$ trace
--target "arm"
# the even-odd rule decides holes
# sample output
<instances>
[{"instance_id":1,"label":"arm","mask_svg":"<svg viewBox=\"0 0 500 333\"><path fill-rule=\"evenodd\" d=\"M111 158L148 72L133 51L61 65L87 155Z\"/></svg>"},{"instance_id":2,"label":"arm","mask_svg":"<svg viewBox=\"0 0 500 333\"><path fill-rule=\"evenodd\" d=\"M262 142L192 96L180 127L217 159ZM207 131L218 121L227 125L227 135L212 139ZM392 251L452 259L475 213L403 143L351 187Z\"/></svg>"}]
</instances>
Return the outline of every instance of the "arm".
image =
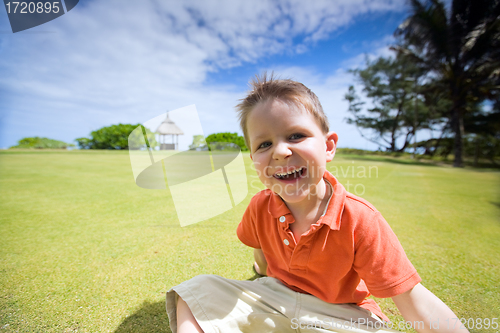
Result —
<instances>
[{"instance_id":1,"label":"arm","mask_svg":"<svg viewBox=\"0 0 500 333\"><path fill-rule=\"evenodd\" d=\"M392 299L407 322L411 322L414 329L420 333L433 332L442 332L468 333L468 330L463 326L451 309L450 309L435 295L419 283L414 287L405 293L392 297ZM423 322L423 326L417 323Z\"/></svg>"},{"instance_id":2,"label":"arm","mask_svg":"<svg viewBox=\"0 0 500 333\"><path fill-rule=\"evenodd\" d=\"M267 262L264 255L262 250L260 249L254 249L254 255L255 261L254 265L255 269L259 274L263 275L267 275Z\"/></svg>"}]
</instances>

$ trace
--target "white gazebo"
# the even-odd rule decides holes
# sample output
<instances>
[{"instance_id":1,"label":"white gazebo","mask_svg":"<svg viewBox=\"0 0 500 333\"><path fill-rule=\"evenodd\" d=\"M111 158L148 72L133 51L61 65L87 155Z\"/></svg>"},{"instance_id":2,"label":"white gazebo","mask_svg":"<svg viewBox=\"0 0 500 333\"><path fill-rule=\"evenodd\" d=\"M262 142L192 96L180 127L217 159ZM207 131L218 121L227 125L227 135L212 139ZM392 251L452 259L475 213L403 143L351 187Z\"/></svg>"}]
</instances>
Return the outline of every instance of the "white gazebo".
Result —
<instances>
[{"instance_id":1,"label":"white gazebo","mask_svg":"<svg viewBox=\"0 0 500 333\"><path fill-rule=\"evenodd\" d=\"M178 150L178 135L184 135L183 131L170 119L167 112L167 117L159 126L156 131L159 136L160 150ZM171 136L171 143L167 143L167 136Z\"/></svg>"}]
</instances>

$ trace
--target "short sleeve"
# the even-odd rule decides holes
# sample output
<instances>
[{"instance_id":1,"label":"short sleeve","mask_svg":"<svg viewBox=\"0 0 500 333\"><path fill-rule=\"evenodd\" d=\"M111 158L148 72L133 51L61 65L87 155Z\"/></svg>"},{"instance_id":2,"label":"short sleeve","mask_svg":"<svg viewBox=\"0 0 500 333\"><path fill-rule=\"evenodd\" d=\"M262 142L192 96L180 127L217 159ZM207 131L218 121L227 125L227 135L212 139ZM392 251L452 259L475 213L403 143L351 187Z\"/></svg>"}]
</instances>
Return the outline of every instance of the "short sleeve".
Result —
<instances>
[{"instance_id":1,"label":"short sleeve","mask_svg":"<svg viewBox=\"0 0 500 333\"><path fill-rule=\"evenodd\" d=\"M379 212L375 211L372 216L373 218L363 222L355 228L355 249L354 268L362 279L364 280L369 291L376 297L382 298L391 297L404 293L412 288L421 281L421 280L416 270L407 257L398 239L388 224Z\"/></svg>"},{"instance_id":2,"label":"short sleeve","mask_svg":"<svg viewBox=\"0 0 500 333\"><path fill-rule=\"evenodd\" d=\"M256 227L255 200L255 196L251 201L245 212L241 221L237 228L237 235L241 242L250 247L255 248L261 248L261 247Z\"/></svg>"}]
</instances>

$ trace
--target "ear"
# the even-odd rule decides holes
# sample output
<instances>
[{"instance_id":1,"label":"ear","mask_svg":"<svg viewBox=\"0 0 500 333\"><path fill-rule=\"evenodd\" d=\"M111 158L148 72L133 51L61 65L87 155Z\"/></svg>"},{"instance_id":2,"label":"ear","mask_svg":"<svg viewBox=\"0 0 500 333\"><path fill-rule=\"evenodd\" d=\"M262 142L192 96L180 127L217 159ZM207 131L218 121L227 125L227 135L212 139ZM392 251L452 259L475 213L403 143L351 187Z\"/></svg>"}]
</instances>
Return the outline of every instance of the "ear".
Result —
<instances>
[{"instance_id":1,"label":"ear","mask_svg":"<svg viewBox=\"0 0 500 333\"><path fill-rule=\"evenodd\" d=\"M252 161L253 161L253 157L251 153L249 154L251 155L249 155Z\"/></svg>"},{"instance_id":2,"label":"ear","mask_svg":"<svg viewBox=\"0 0 500 333\"><path fill-rule=\"evenodd\" d=\"M326 162L328 162L332 161L332 160L335 155L337 145L338 137L338 136L334 131L330 132L326 135Z\"/></svg>"}]
</instances>

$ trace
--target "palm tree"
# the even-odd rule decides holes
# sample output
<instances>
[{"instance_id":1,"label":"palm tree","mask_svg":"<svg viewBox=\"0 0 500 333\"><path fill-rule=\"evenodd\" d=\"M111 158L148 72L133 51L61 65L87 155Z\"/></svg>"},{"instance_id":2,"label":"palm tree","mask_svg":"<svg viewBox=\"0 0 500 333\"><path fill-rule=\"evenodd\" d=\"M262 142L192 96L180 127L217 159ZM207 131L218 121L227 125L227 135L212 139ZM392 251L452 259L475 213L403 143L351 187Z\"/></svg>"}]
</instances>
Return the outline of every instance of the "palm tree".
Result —
<instances>
[{"instance_id":1,"label":"palm tree","mask_svg":"<svg viewBox=\"0 0 500 333\"><path fill-rule=\"evenodd\" d=\"M452 0L451 9L447 12L444 3L439 0L411 0L411 15L395 32L396 36L402 38L400 45L393 48L410 58L430 73L430 77L434 79L443 88L444 97L450 99L452 105L448 115L454 135L454 167L461 167L463 163L463 156L464 115L468 110L468 105L487 99L492 99L494 94L498 93L500 72L500 0Z\"/></svg>"}]
</instances>

